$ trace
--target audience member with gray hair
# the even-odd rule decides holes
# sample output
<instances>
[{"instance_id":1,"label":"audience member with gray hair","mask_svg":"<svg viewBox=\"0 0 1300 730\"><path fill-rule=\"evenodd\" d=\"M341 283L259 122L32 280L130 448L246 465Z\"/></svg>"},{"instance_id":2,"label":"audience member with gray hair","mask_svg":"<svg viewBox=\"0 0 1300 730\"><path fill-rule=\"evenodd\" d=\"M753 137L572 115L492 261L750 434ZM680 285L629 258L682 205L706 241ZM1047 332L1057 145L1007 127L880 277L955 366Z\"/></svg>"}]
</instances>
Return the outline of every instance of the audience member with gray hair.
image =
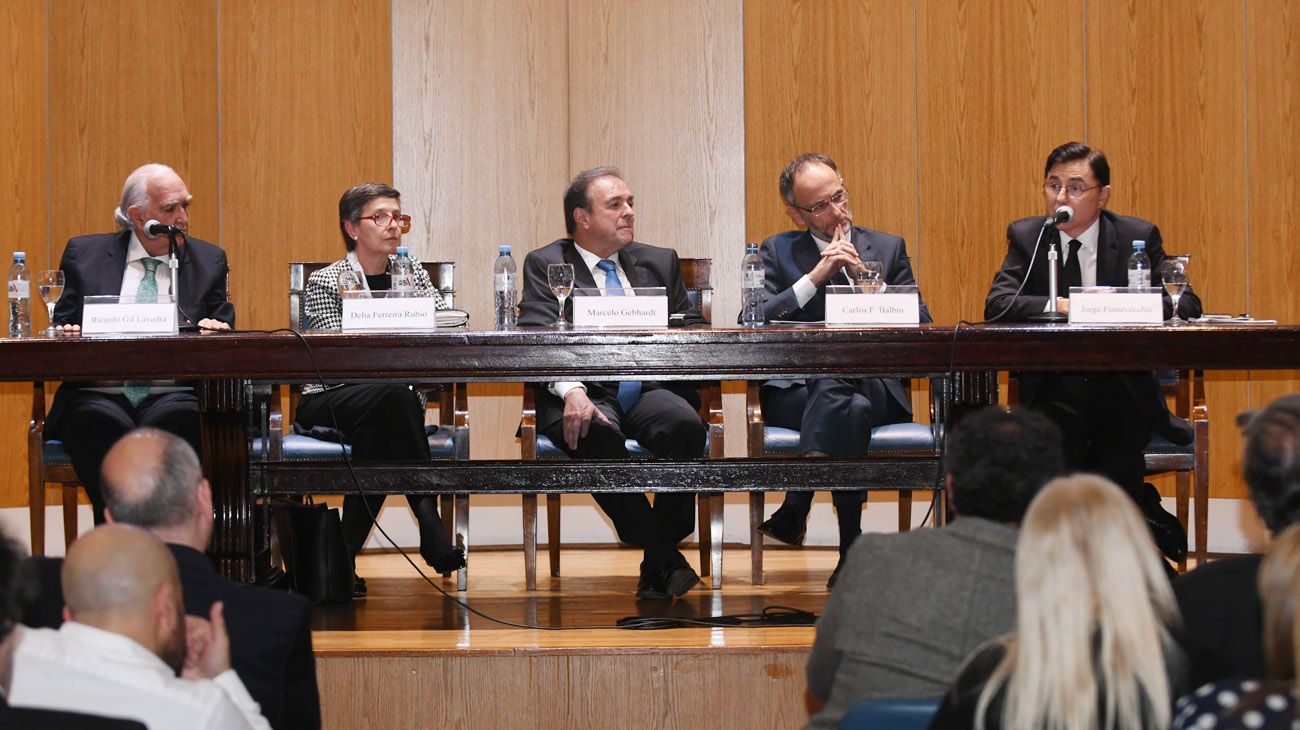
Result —
<instances>
[{"instance_id":1,"label":"audience member with gray hair","mask_svg":"<svg viewBox=\"0 0 1300 730\"><path fill-rule=\"evenodd\" d=\"M232 582L218 576L205 553L212 534L214 516L210 485L203 476L198 457L185 441L169 433L154 429L139 429L122 438L109 452L102 467L107 521L141 527L166 543L178 567L186 611L190 616L207 616L216 602L224 603L232 664L274 728L318 728L320 724L319 699L310 632L310 604L301 596ZM29 623L52 627L59 626L64 598L57 593L59 560L37 559L44 584L41 600Z\"/></svg>"}]
</instances>

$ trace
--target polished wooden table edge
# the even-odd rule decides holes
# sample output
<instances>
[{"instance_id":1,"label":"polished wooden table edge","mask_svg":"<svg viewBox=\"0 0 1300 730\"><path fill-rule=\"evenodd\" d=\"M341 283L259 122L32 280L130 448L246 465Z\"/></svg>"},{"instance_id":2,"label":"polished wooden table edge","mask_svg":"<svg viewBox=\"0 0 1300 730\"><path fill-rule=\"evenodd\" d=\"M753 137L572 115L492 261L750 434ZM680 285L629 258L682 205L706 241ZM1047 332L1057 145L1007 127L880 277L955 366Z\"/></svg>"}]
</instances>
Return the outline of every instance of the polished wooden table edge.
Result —
<instances>
[{"instance_id":1,"label":"polished wooden table edge","mask_svg":"<svg viewBox=\"0 0 1300 730\"><path fill-rule=\"evenodd\" d=\"M464 629L404 631L313 631L313 653L319 658L358 657L392 658L442 656L525 657L590 655L719 654L804 654L809 650L815 635L815 627L786 627L762 628L687 628L656 630L586 629L582 630L474 629L472 639L467 638L471 632Z\"/></svg>"}]
</instances>

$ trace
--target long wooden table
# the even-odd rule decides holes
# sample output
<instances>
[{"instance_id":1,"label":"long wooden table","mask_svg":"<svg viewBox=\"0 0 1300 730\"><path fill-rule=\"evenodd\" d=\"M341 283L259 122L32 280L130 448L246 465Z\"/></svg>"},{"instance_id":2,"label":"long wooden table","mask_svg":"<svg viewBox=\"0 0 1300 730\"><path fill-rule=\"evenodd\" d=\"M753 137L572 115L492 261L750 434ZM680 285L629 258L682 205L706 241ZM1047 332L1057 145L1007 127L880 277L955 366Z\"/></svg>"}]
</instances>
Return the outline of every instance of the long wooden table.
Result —
<instances>
[{"instance_id":1,"label":"long wooden table","mask_svg":"<svg viewBox=\"0 0 1300 730\"><path fill-rule=\"evenodd\" d=\"M253 406L255 382L365 381L540 382L561 379L751 380L781 377L970 374L1007 370L1300 369L1300 326L1073 327L1054 324L870 329L771 326L754 329L728 327L632 331L446 331L418 334L375 334L234 332L155 338L45 337L0 340L0 381L162 379L196 380L203 420L204 462L219 513L213 548L222 571L236 579L251 579L255 546L249 444L260 422ZM565 491L566 481L545 481L545 467L526 467L513 462L442 462L419 470L428 491ZM747 479L761 478L767 465L739 458L681 464L646 464L646 488L670 489L674 470L690 469L694 486L704 491L743 489ZM957 398L976 403L988 399L988 376L958 390ZM832 464L810 471L807 486L814 488L843 479Z\"/></svg>"}]
</instances>

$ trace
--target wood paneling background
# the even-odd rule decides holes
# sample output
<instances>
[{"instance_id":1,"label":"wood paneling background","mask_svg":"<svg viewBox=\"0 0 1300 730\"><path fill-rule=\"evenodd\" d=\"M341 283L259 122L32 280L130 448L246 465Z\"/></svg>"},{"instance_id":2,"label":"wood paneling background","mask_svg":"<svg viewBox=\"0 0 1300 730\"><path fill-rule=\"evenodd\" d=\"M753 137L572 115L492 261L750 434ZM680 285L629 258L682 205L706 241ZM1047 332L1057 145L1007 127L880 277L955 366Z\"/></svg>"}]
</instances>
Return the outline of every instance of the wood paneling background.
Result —
<instances>
[{"instance_id":1,"label":"wood paneling background","mask_svg":"<svg viewBox=\"0 0 1300 730\"><path fill-rule=\"evenodd\" d=\"M512 243L517 256L562 234L559 194L571 173L595 163L621 165L638 198L639 238L715 259L718 319L729 321L737 306L735 270L744 240L757 240L790 227L775 190L779 168L798 152L820 148L841 162L858 223L904 235L937 322L979 318L987 286L1004 252L1006 222L1041 211L1041 164L1050 147L1075 138L1105 148L1114 168L1112 208L1160 223L1168 248L1193 254L1192 279L1210 310L1297 321L1300 308L1288 285L1300 274L1300 259L1287 238L1296 221L1300 12L1286 0L1137 3L1120 0L792 0L788 2L553 0L424 3L413 0L185 0L175 3L14 0L0 5L0 56L8 73L0 87L0 182L24 220L3 249L26 248L35 269L56 262L68 235L108 229L124 175L137 164L156 159L176 166L194 194L193 231L230 251L241 328L284 324L284 263L295 258L332 259L341 253L335 222L336 199L351 183L392 178L417 221L409 241L420 255L459 262L458 300L480 328L492 321L487 277L499 243ZM1300 386L1296 373L1238 373L1212 375L1214 495L1241 496L1233 415ZM475 391L475 456L513 455L517 386L495 386ZM0 454L0 505L24 503L21 447ZM26 421L26 389L0 387L0 425L16 439ZM139 38L173 38L167 53ZM742 447L736 428L728 451Z\"/></svg>"}]
</instances>

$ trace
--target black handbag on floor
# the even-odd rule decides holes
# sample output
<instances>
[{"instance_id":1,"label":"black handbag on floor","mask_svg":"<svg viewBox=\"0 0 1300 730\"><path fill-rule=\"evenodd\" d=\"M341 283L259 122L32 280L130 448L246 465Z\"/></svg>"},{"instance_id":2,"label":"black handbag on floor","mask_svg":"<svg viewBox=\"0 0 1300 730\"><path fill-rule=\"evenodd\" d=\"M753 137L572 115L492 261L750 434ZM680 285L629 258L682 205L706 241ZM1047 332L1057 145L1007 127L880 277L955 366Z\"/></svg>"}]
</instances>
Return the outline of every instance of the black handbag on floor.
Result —
<instances>
[{"instance_id":1,"label":"black handbag on floor","mask_svg":"<svg viewBox=\"0 0 1300 730\"><path fill-rule=\"evenodd\" d=\"M273 507L272 520L290 585L293 591L316 603L345 603L351 601L353 594L354 567L344 542L339 510L322 503L284 503Z\"/></svg>"}]
</instances>

